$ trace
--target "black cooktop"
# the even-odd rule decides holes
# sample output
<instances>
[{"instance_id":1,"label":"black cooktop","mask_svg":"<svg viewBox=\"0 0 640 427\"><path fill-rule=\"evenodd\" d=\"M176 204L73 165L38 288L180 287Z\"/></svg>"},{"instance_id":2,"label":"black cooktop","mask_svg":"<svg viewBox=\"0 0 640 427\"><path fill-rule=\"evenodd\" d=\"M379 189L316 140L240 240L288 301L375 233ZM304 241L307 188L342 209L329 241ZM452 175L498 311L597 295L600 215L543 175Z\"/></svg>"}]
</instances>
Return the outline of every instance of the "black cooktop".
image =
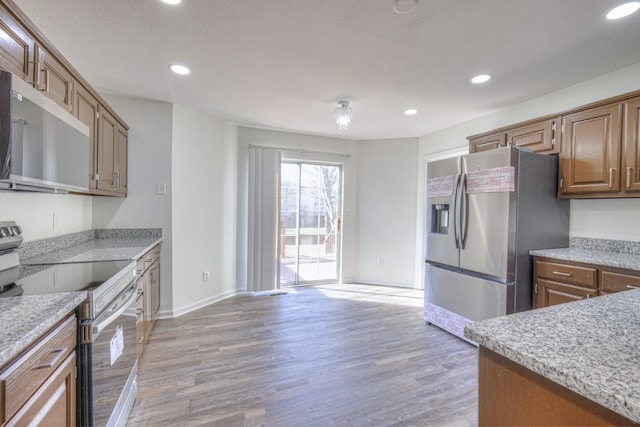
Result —
<instances>
[{"instance_id":1,"label":"black cooktop","mask_svg":"<svg viewBox=\"0 0 640 427\"><path fill-rule=\"evenodd\" d=\"M92 291L130 265L133 260L122 260L120 261L104 261L80 263L75 263L40 265L17 267L0 275L0 297L22 296L81 291Z\"/></svg>"}]
</instances>

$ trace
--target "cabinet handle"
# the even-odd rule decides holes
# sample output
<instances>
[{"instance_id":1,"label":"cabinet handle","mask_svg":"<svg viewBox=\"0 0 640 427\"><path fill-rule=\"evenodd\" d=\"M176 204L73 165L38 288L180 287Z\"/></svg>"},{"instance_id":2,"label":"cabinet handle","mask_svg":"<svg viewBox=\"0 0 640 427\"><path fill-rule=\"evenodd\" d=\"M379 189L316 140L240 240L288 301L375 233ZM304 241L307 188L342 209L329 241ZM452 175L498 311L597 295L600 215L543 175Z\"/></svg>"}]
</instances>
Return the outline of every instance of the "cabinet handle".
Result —
<instances>
[{"instance_id":1,"label":"cabinet handle","mask_svg":"<svg viewBox=\"0 0 640 427\"><path fill-rule=\"evenodd\" d=\"M536 282L534 285L534 293L537 294L538 292L538 285Z\"/></svg>"},{"instance_id":2,"label":"cabinet handle","mask_svg":"<svg viewBox=\"0 0 640 427\"><path fill-rule=\"evenodd\" d=\"M564 272L554 271L553 270L553 274L554 274L567 277L571 277L572 275L572 274Z\"/></svg>"},{"instance_id":3,"label":"cabinet handle","mask_svg":"<svg viewBox=\"0 0 640 427\"><path fill-rule=\"evenodd\" d=\"M626 285L626 288L631 289L640 289L640 286L628 285Z\"/></svg>"},{"instance_id":4,"label":"cabinet handle","mask_svg":"<svg viewBox=\"0 0 640 427\"><path fill-rule=\"evenodd\" d=\"M615 170L614 168L610 168L609 173L609 187L612 188L613 188L613 178L615 174Z\"/></svg>"},{"instance_id":5,"label":"cabinet handle","mask_svg":"<svg viewBox=\"0 0 640 427\"><path fill-rule=\"evenodd\" d=\"M55 353L55 355L49 363L41 364L34 367L34 369L45 369L52 368L58 361L67 351L66 347L62 348L61 348L53 350L52 353Z\"/></svg>"},{"instance_id":6,"label":"cabinet handle","mask_svg":"<svg viewBox=\"0 0 640 427\"><path fill-rule=\"evenodd\" d=\"M631 186L631 177L633 169L632 167L627 167L626 185L626 188L630 188Z\"/></svg>"}]
</instances>

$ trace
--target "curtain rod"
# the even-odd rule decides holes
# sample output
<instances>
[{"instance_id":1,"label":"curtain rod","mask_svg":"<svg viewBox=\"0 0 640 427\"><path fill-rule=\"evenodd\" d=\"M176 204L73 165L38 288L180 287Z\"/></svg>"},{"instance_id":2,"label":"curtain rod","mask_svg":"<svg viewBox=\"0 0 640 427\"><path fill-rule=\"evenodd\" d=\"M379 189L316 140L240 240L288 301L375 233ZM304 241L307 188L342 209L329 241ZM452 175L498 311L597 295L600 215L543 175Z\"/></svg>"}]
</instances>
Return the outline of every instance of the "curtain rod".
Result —
<instances>
[{"instance_id":1,"label":"curtain rod","mask_svg":"<svg viewBox=\"0 0 640 427\"><path fill-rule=\"evenodd\" d=\"M249 144L248 147L251 148L259 148L277 150L290 152L302 154L316 154L338 156L348 158L350 158L352 154L330 152L300 149L286 148L284 147L266 146L251 144Z\"/></svg>"}]
</instances>

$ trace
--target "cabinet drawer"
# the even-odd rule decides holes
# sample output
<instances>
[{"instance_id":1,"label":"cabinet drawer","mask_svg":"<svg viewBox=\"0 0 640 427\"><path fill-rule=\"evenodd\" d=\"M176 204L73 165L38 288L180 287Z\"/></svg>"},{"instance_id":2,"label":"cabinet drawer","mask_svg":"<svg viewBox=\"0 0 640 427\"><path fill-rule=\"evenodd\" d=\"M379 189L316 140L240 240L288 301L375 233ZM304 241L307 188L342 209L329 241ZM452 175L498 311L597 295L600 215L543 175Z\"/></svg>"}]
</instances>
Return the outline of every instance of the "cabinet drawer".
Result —
<instances>
[{"instance_id":1,"label":"cabinet drawer","mask_svg":"<svg viewBox=\"0 0 640 427\"><path fill-rule=\"evenodd\" d=\"M542 277L568 283L595 288L597 287L597 270L594 268L584 267L575 265L556 263L538 260L535 265L537 277Z\"/></svg>"},{"instance_id":2,"label":"cabinet drawer","mask_svg":"<svg viewBox=\"0 0 640 427\"><path fill-rule=\"evenodd\" d=\"M606 292L616 292L639 288L640 288L640 276L607 271L606 270L601 272L601 280L602 290Z\"/></svg>"},{"instance_id":3,"label":"cabinet drawer","mask_svg":"<svg viewBox=\"0 0 640 427\"><path fill-rule=\"evenodd\" d=\"M32 348L5 369L0 375L0 384L4 398L4 422L12 417L46 381L75 349L77 340L77 324L75 316L71 316L44 337Z\"/></svg>"},{"instance_id":4,"label":"cabinet drawer","mask_svg":"<svg viewBox=\"0 0 640 427\"><path fill-rule=\"evenodd\" d=\"M142 260L144 264L144 271L145 271L150 268L152 264L160 259L160 245L156 245L154 248L149 251L143 256Z\"/></svg>"}]
</instances>

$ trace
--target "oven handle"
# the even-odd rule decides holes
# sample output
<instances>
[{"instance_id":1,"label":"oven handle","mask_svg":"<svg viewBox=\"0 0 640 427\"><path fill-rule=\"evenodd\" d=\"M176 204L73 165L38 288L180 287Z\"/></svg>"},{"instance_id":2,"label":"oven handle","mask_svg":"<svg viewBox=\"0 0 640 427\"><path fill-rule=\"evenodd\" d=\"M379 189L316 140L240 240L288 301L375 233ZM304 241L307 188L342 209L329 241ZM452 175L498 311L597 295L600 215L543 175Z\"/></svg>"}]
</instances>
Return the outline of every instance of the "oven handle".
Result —
<instances>
[{"instance_id":1,"label":"oven handle","mask_svg":"<svg viewBox=\"0 0 640 427\"><path fill-rule=\"evenodd\" d=\"M103 320L99 318L95 320L98 322L92 327L92 342L96 339L99 334L117 318L125 312L131 304L135 302L136 298L136 284L134 280L125 291L120 295L116 301L118 304L113 304L99 317L108 316ZM116 310L111 313L107 310ZM126 292L130 295L125 296ZM121 303L124 298L125 302Z\"/></svg>"}]
</instances>

